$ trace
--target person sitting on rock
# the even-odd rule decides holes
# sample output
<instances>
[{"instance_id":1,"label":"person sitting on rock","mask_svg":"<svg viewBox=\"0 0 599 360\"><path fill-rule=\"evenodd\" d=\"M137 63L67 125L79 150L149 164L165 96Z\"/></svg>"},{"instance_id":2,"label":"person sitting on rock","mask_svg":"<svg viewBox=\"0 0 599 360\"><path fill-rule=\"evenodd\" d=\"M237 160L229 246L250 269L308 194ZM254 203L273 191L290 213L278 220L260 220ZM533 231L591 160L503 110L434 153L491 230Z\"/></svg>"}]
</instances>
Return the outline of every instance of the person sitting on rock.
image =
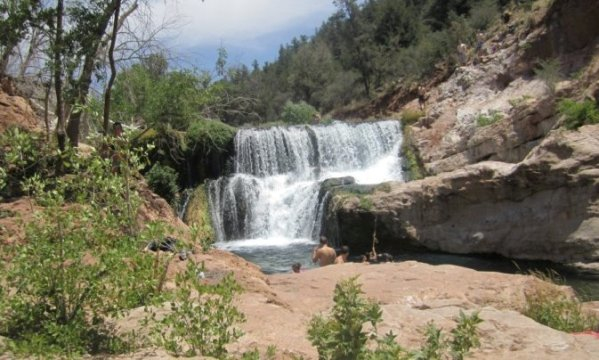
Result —
<instances>
[{"instance_id":1,"label":"person sitting on rock","mask_svg":"<svg viewBox=\"0 0 599 360\"><path fill-rule=\"evenodd\" d=\"M463 43L460 43L457 48L458 61L459 61L460 66L463 66L467 64L469 56L469 54L468 56L469 50L467 45Z\"/></svg>"},{"instance_id":2,"label":"person sitting on rock","mask_svg":"<svg viewBox=\"0 0 599 360\"><path fill-rule=\"evenodd\" d=\"M423 85L419 85L421 86L418 86L417 91L419 107L421 111L424 111L426 99L426 89Z\"/></svg>"},{"instance_id":3,"label":"person sitting on rock","mask_svg":"<svg viewBox=\"0 0 599 360\"><path fill-rule=\"evenodd\" d=\"M336 258L336 254L335 250L328 245L328 239L324 236L320 236L320 245L314 249L312 257L312 261L317 264L317 261L320 267L330 265L334 263Z\"/></svg>"},{"instance_id":4,"label":"person sitting on rock","mask_svg":"<svg viewBox=\"0 0 599 360\"><path fill-rule=\"evenodd\" d=\"M342 246L336 258L334 263L337 264L342 264L348 262L349 251L349 247L347 246Z\"/></svg>"}]
</instances>

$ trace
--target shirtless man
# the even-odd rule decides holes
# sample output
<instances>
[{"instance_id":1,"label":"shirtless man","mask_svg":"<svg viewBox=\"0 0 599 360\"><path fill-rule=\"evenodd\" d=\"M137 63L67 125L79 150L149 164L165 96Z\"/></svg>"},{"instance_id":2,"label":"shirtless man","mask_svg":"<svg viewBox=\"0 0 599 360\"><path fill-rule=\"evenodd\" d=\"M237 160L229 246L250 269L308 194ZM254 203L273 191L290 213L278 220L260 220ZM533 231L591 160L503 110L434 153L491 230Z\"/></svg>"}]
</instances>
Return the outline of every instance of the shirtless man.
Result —
<instances>
[{"instance_id":1,"label":"shirtless man","mask_svg":"<svg viewBox=\"0 0 599 360\"><path fill-rule=\"evenodd\" d=\"M335 260L335 264L342 264L348 262L349 251L349 247L347 246L342 246L339 252L339 254L336 258Z\"/></svg>"},{"instance_id":2,"label":"shirtless man","mask_svg":"<svg viewBox=\"0 0 599 360\"><path fill-rule=\"evenodd\" d=\"M318 262L320 267L333 264L336 258L336 253L334 249L328 246L328 241L326 237L322 236L320 238L320 245L313 250L312 260L314 263Z\"/></svg>"}]
</instances>

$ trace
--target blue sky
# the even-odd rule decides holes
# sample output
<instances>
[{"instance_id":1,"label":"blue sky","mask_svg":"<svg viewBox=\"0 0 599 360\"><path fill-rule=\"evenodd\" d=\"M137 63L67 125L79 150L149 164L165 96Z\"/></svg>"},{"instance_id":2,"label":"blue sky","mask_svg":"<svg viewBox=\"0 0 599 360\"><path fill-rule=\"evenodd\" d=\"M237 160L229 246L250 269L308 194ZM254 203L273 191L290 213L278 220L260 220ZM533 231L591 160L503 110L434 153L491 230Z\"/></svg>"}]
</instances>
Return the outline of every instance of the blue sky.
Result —
<instances>
[{"instance_id":1,"label":"blue sky","mask_svg":"<svg viewBox=\"0 0 599 360\"><path fill-rule=\"evenodd\" d=\"M335 12L335 8L332 0L204 0L181 0L173 1L155 0L152 9L155 22L166 21L175 23L168 31L162 33L161 38L166 47L179 57L183 65L193 65L205 70L213 70L216 59L218 47L223 46L228 51L228 65L251 64L255 58L261 65L266 61L273 61L277 56L280 44L288 43L294 37L302 35L313 35L316 29Z\"/></svg>"}]
</instances>

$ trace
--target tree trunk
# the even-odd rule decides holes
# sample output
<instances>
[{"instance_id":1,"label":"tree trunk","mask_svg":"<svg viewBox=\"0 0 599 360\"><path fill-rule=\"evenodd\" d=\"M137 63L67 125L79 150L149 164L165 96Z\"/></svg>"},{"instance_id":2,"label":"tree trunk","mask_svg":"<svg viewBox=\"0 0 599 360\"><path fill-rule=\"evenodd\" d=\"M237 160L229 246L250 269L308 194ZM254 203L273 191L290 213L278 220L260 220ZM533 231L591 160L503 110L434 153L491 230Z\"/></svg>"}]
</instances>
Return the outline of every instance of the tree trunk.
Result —
<instances>
[{"instance_id":1,"label":"tree trunk","mask_svg":"<svg viewBox=\"0 0 599 360\"><path fill-rule=\"evenodd\" d=\"M58 0L56 10L56 29L54 49L54 78L56 98L56 107L57 123L56 132L59 149L64 152L66 145L66 136L64 119L62 85L62 58L63 26L64 0Z\"/></svg>"},{"instance_id":2,"label":"tree trunk","mask_svg":"<svg viewBox=\"0 0 599 360\"><path fill-rule=\"evenodd\" d=\"M121 0L115 0L110 3L100 17L96 31L97 37L92 46L86 49L84 56L85 59L81 73L77 82L78 85L75 99L73 99L73 104L86 105L87 98L92 80L93 71L97 53L101 44L102 39L108 25L116 8L116 4ZM78 146L80 129L81 117L82 113L80 111L75 113L69 118L69 122L66 131L71 145L75 147Z\"/></svg>"},{"instance_id":3,"label":"tree trunk","mask_svg":"<svg viewBox=\"0 0 599 360\"><path fill-rule=\"evenodd\" d=\"M108 82L105 94L103 126L104 132L106 134L108 134L109 128L109 122L111 99L111 91L116 75L116 69L114 57L114 50L118 31L119 23L119 16L121 4L121 0L117 0L116 4L116 8L114 14L114 18L113 29L110 47L108 53L111 72L110 78Z\"/></svg>"}]
</instances>

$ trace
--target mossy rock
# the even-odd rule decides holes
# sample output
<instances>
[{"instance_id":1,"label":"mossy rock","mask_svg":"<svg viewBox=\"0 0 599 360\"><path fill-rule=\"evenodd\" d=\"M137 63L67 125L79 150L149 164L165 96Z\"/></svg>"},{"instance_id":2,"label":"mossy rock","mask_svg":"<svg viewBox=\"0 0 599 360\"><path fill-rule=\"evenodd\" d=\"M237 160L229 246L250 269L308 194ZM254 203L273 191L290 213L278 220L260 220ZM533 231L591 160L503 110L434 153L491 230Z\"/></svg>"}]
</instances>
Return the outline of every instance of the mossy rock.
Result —
<instances>
[{"instance_id":1,"label":"mossy rock","mask_svg":"<svg viewBox=\"0 0 599 360\"><path fill-rule=\"evenodd\" d=\"M187 206L183 219L185 223L197 229L199 239L203 242L207 240L211 242L215 240L215 233L212 224L206 186L202 184L195 189L192 194Z\"/></svg>"}]
</instances>

